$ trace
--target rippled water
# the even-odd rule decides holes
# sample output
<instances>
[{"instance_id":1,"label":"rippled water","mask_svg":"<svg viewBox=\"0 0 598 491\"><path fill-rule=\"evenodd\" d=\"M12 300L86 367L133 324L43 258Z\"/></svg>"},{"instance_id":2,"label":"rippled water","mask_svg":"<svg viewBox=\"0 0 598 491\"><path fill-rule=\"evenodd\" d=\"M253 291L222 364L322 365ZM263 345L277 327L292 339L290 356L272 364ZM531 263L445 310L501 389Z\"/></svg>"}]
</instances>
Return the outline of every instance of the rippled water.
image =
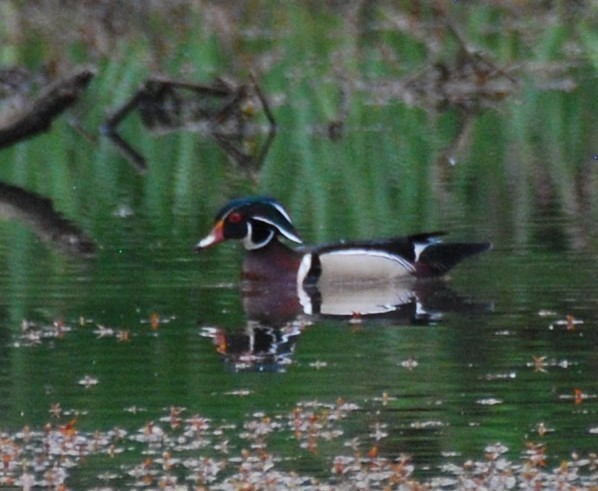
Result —
<instances>
[{"instance_id":1,"label":"rippled water","mask_svg":"<svg viewBox=\"0 0 598 491\"><path fill-rule=\"evenodd\" d=\"M328 475L333 456L358 451L365 454L375 446L380 454L393 459L404 453L411 455L419 476L438 476L440 466L479 458L487 445L502 442L513 459L526 450L526 441L546 443L546 455L554 466L573 451L585 455L596 450L596 360L596 253L589 251L552 251L539 242L523 248L499 239L493 250L458 267L446 281L417 283L401 312L385 316L310 317L298 312L284 322L256 323L261 299L244 295L237 280L242 250L231 243L197 256L191 250L202 229L176 234L179 221L196 219L173 215L172 227L156 228L157 220L132 208L129 217L117 212L106 219L96 258L68 257L42 242L21 222L2 222L2 355L1 360L2 430L8 434L26 427L39 432L47 423L57 428L71 420L81 435L121 428L128 436L114 445L123 452L107 460L104 449L73 468L71 483L94 483L99 473L113 472L117 483L132 483L124 469L145 459L132 434L146 434L149 422L169 429L172 407L185 408L181 418L200 417L229 429L207 445L206 455L220 455L212 448L221 439L230 443L230 457L252 444L241 428L250 419L293 417L300 404L313 403L324 414L345 403L355 405L338 424L339 434L307 441L289 428L271 440L267 449L286 459L280 466L320 477ZM540 233L556 225L546 220L528 224ZM31 259L18 261L22 253Z\"/></svg>"}]
</instances>

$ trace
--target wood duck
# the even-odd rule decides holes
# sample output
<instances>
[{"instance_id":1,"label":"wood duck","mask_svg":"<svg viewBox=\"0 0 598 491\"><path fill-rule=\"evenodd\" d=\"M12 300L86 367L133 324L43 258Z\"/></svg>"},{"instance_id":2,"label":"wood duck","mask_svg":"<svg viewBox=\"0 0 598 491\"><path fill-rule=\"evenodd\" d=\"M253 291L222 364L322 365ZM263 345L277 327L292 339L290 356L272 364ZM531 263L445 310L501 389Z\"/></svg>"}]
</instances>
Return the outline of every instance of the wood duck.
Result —
<instances>
[{"instance_id":1,"label":"wood duck","mask_svg":"<svg viewBox=\"0 0 598 491\"><path fill-rule=\"evenodd\" d=\"M229 239L241 240L247 252L243 264L243 279L251 281L262 281L270 283L292 283L303 289L324 285L402 280L409 278L425 278L443 275L463 259L487 250L492 246L489 242L466 242L444 243L440 241L443 231L377 240L345 242L307 247L291 248L281 242L282 238L302 245L302 241L283 206L274 199L266 197L246 197L232 200L217 213L212 231L196 245L197 252Z\"/></svg>"}]
</instances>

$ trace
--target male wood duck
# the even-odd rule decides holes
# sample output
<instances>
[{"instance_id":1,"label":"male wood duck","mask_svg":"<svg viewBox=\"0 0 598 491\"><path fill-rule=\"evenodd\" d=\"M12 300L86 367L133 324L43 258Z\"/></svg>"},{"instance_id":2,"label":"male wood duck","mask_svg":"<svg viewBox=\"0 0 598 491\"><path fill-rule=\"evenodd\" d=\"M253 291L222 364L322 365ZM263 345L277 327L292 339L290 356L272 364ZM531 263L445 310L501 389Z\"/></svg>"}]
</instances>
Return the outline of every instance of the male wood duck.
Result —
<instances>
[{"instance_id":1,"label":"male wood duck","mask_svg":"<svg viewBox=\"0 0 598 491\"><path fill-rule=\"evenodd\" d=\"M326 245L304 246L293 249L281 242L281 238L300 244L301 240L288 214L280 203L274 199L266 197L247 197L232 200L217 213L212 231L196 245L196 250L199 251L229 239L241 240L247 250L243 265L243 280L262 281L274 284L282 282L295 284L303 289L311 285L319 287L324 284L335 284L400 280L410 278L423 278L439 276L447 272L463 259L487 250L492 246L489 242L469 242L441 243L439 239L445 233L436 232L384 239L347 242Z\"/></svg>"}]
</instances>

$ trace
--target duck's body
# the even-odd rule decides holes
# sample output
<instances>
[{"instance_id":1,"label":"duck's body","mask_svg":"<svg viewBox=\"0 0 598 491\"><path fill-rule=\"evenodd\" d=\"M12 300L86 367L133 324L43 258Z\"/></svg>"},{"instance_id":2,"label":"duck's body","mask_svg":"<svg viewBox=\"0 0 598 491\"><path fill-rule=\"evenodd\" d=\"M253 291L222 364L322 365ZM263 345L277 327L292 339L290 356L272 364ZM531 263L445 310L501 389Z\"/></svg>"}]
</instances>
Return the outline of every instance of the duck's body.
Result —
<instances>
[{"instance_id":1,"label":"duck's body","mask_svg":"<svg viewBox=\"0 0 598 491\"><path fill-rule=\"evenodd\" d=\"M349 242L292 249L278 239L284 237L297 243L301 241L288 215L280 203L270 198L253 197L233 200L217 214L213 231L197 244L196 250L201 250L228 239L242 240L247 251L243 266L243 278L248 280L263 281L271 283L290 282L303 286L342 283L389 281L407 278L422 278L442 275L466 257L488 250L491 246L490 242L468 243L441 243L439 239L444 233L436 232L381 240Z\"/></svg>"},{"instance_id":2,"label":"duck's body","mask_svg":"<svg viewBox=\"0 0 598 491\"><path fill-rule=\"evenodd\" d=\"M242 272L242 279L250 281L262 281L275 284L278 283L295 283L302 259L303 253L297 250L291 248L282 243L277 239L272 239L269 243L264 246L257 249L247 250L243 261Z\"/></svg>"},{"instance_id":3,"label":"duck's body","mask_svg":"<svg viewBox=\"0 0 598 491\"><path fill-rule=\"evenodd\" d=\"M445 234L441 232L430 233L370 241L356 241L347 243L333 244L315 247L303 256L299 274L303 281L309 283L316 282L321 283L390 280L415 277L419 278L439 276L445 273L464 258L488 249L490 243L441 243L439 237Z\"/></svg>"}]
</instances>

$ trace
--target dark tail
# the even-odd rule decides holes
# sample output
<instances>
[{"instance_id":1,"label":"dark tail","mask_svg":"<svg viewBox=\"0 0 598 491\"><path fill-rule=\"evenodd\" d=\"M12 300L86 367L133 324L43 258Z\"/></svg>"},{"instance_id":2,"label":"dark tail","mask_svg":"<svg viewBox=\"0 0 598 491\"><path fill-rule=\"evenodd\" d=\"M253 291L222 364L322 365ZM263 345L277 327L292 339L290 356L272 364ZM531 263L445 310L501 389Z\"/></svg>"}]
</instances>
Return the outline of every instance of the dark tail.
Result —
<instances>
[{"instance_id":1,"label":"dark tail","mask_svg":"<svg viewBox=\"0 0 598 491\"><path fill-rule=\"evenodd\" d=\"M493 246L490 242L483 242L481 243L443 243L433 244L425 248L422 252L416 263L416 275L419 277L429 277L442 275L447 272L464 259L488 250Z\"/></svg>"}]
</instances>

